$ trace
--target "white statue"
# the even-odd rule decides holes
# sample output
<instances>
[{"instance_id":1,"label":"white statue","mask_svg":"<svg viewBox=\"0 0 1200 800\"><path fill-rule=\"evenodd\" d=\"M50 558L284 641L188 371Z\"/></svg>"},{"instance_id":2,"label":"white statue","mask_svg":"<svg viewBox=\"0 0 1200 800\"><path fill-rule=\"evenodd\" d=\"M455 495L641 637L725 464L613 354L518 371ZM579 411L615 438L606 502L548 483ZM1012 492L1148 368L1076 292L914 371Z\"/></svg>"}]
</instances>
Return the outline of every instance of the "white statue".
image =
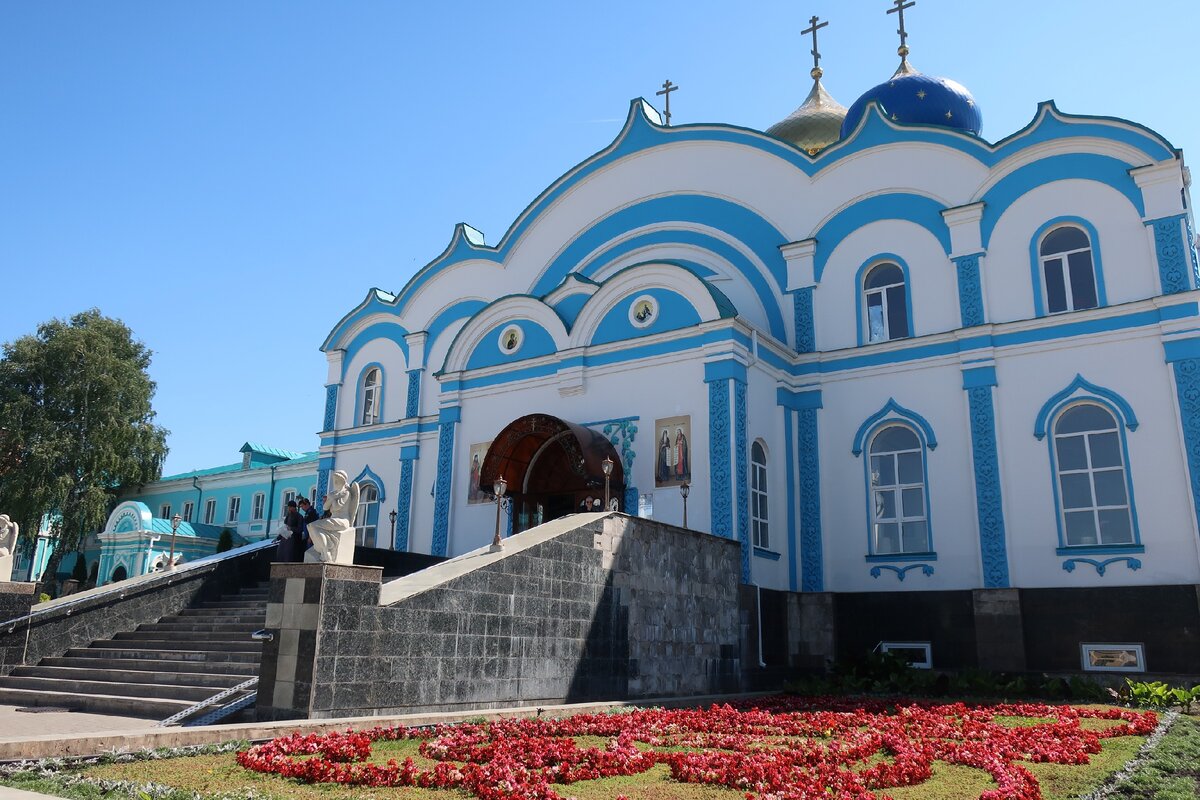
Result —
<instances>
[{"instance_id":1,"label":"white statue","mask_svg":"<svg viewBox=\"0 0 1200 800\"><path fill-rule=\"evenodd\" d=\"M14 556L18 539L19 527L17 523L11 520L7 514L0 514L0 582L6 582L11 580Z\"/></svg>"},{"instance_id":2,"label":"white statue","mask_svg":"<svg viewBox=\"0 0 1200 800\"><path fill-rule=\"evenodd\" d=\"M313 546L306 551L303 561L311 563L315 562L352 564L355 545L355 535L353 523L359 506L360 489L357 483L350 483L346 472L337 469L331 476L332 487L323 506L330 516L311 523L306 527Z\"/></svg>"}]
</instances>

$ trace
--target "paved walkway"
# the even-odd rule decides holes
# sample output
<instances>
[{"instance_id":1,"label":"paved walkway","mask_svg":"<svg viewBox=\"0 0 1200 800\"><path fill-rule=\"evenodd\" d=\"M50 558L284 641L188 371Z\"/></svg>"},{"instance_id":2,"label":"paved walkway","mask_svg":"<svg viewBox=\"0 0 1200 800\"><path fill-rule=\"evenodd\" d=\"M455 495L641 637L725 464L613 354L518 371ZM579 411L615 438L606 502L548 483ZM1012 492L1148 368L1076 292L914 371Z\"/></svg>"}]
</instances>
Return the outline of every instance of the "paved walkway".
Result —
<instances>
[{"instance_id":1,"label":"paved walkway","mask_svg":"<svg viewBox=\"0 0 1200 800\"><path fill-rule=\"evenodd\" d=\"M8 787L0 786L0 800L57 800L52 796L36 793Z\"/></svg>"},{"instance_id":2,"label":"paved walkway","mask_svg":"<svg viewBox=\"0 0 1200 800\"><path fill-rule=\"evenodd\" d=\"M145 729L153 723L145 719L68 711L42 711L35 713L19 711L17 706L0 705L0 741L14 740L36 735L59 735L66 736L126 730Z\"/></svg>"}]
</instances>

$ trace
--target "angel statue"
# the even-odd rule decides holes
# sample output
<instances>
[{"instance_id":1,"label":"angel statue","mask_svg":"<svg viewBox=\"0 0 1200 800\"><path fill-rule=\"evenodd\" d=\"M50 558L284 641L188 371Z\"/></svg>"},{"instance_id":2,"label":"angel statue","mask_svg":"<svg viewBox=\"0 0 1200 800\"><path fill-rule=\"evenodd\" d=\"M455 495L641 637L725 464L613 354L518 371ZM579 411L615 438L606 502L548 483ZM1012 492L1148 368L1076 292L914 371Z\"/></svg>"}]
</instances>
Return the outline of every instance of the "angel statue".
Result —
<instances>
[{"instance_id":1,"label":"angel statue","mask_svg":"<svg viewBox=\"0 0 1200 800\"><path fill-rule=\"evenodd\" d=\"M18 539L19 526L16 522L11 520L7 514L0 514L0 581L9 581L12 571L13 559Z\"/></svg>"},{"instance_id":2,"label":"angel statue","mask_svg":"<svg viewBox=\"0 0 1200 800\"><path fill-rule=\"evenodd\" d=\"M312 545L305 554L304 561L310 563L319 562L352 565L355 545L354 521L359 507L360 488L358 484L349 482L346 471L336 470L331 475L332 486L324 506L330 516L309 523L307 529Z\"/></svg>"}]
</instances>

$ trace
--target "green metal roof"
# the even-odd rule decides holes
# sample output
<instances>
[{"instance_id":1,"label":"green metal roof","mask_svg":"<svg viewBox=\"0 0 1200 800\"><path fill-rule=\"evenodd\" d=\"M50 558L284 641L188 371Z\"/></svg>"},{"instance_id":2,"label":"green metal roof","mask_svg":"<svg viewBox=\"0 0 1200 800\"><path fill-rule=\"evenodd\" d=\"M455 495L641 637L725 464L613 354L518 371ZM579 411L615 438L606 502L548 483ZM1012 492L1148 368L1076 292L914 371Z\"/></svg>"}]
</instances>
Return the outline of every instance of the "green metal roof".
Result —
<instances>
[{"instance_id":1,"label":"green metal roof","mask_svg":"<svg viewBox=\"0 0 1200 800\"><path fill-rule=\"evenodd\" d=\"M289 454L286 459L269 465L259 465L243 470L243 464L239 463L192 471L161 477L158 482L204 477L243 471L249 472L255 469L265 469L269 466L282 466L292 464L297 464L317 461L319 453L315 451L304 453L292 453L288 451L277 450L276 452Z\"/></svg>"},{"instance_id":2,"label":"green metal roof","mask_svg":"<svg viewBox=\"0 0 1200 800\"><path fill-rule=\"evenodd\" d=\"M244 453L249 452L272 456L285 460L289 460L301 457L303 453L276 448L251 442L246 442L238 451Z\"/></svg>"}]
</instances>

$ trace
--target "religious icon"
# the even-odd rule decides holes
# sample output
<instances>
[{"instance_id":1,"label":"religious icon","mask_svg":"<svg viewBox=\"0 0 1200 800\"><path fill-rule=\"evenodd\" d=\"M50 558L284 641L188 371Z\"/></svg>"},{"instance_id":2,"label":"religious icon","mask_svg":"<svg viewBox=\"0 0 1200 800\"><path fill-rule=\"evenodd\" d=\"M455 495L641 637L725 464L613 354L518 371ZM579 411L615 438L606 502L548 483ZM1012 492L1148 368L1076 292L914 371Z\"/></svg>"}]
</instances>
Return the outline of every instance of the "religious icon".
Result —
<instances>
[{"instance_id":1,"label":"religious icon","mask_svg":"<svg viewBox=\"0 0 1200 800\"><path fill-rule=\"evenodd\" d=\"M649 324L654 318L656 311L656 306L654 300L648 296L637 297L631 308L631 319L638 327L643 327Z\"/></svg>"},{"instance_id":2,"label":"religious icon","mask_svg":"<svg viewBox=\"0 0 1200 800\"><path fill-rule=\"evenodd\" d=\"M510 325L501 332L499 343L502 350L506 353L513 353L519 348L522 340L522 335L518 326L514 325Z\"/></svg>"},{"instance_id":3,"label":"religious icon","mask_svg":"<svg viewBox=\"0 0 1200 800\"><path fill-rule=\"evenodd\" d=\"M619 511L619 498L615 497L610 497L607 510L612 511Z\"/></svg>"},{"instance_id":4,"label":"religious icon","mask_svg":"<svg viewBox=\"0 0 1200 800\"><path fill-rule=\"evenodd\" d=\"M664 486L675 486L691 480L690 439L690 416L684 416L657 420L655 425L656 435L655 470L655 485L659 487Z\"/></svg>"},{"instance_id":5,"label":"religious icon","mask_svg":"<svg viewBox=\"0 0 1200 800\"><path fill-rule=\"evenodd\" d=\"M487 442L472 445L469 452L469 480L467 494L467 503L472 504L478 504L492 501L491 487L480 487L480 476L483 461L492 442Z\"/></svg>"}]
</instances>

